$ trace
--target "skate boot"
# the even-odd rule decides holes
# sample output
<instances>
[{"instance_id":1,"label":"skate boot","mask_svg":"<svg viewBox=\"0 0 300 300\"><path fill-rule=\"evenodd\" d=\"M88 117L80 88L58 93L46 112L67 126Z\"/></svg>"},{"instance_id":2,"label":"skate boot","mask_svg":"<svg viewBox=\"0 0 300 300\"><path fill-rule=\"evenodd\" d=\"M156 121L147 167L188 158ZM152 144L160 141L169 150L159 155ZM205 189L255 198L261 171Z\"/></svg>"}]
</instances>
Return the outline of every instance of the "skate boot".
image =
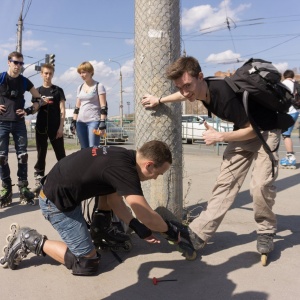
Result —
<instances>
[{"instance_id":1,"label":"skate boot","mask_svg":"<svg viewBox=\"0 0 300 300\"><path fill-rule=\"evenodd\" d=\"M199 237L187 226L177 221L173 220L169 221L172 225L176 227L179 232L180 236L180 242L176 245L178 245L178 251L182 252L183 256L188 260L195 260L197 256L196 250L198 250L203 249L206 244L203 240Z\"/></svg>"},{"instance_id":2,"label":"skate boot","mask_svg":"<svg viewBox=\"0 0 300 300\"><path fill-rule=\"evenodd\" d=\"M116 227L112 225L112 211L96 210L94 213L93 218L90 229L91 236L93 241L96 248L101 248L102 250L109 249L115 252L120 251L124 251L129 252L132 248L132 244L128 235L121 231L119 231Z\"/></svg>"},{"instance_id":3,"label":"skate boot","mask_svg":"<svg viewBox=\"0 0 300 300\"><path fill-rule=\"evenodd\" d=\"M34 176L35 178L35 187L32 192L33 192L36 198L38 198L40 191L42 187L41 180L43 177L43 175L40 175L35 172Z\"/></svg>"},{"instance_id":4,"label":"skate boot","mask_svg":"<svg viewBox=\"0 0 300 300\"><path fill-rule=\"evenodd\" d=\"M38 233L35 229L24 227L20 228L19 224L13 223L15 224L11 224L10 229L12 233L7 236L6 240L8 244L3 248L4 257L0 259L1 266L5 268L9 268L13 270L17 267L24 258L26 258L29 253L33 253L37 255L41 255L45 256L43 250L43 246L47 237Z\"/></svg>"},{"instance_id":5,"label":"skate boot","mask_svg":"<svg viewBox=\"0 0 300 300\"><path fill-rule=\"evenodd\" d=\"M261 252L261 261L263 266L266 266L267 264L267 259L268 255L272 250L273 252L274 246L273 239L275 234L269 234L265 233L267 234L258 234L257 241L257 250L260 254Z\"/></svg>"},{"instance_id":6,"label":"skate boot","mask_svg":"<svg viewBox=\"0 0 300 300\"><path fill-rule=\"evenodd\" d=\"M28 186L28 181L19 181L18 184L20 196L20 204L23 205L29 204L31 205L35 205L35 200L34 202L35 195L29 190L27 186Z\"/></svg>"},{"instance_id":7,"label":"skate boot","mask_svg":"<svg viewBox=\"0 0 300 300\"><path fill-rule=\"evenodd\" d=\"M284 169L296 169L296 159L294 154L290 153L285 156L287 157L282 158L280 161L280 167Z\"/></svg>"},{"instance_id":8,"label":"skate boot","mask_svg":"<svg viewBox=\"0 0 300 300\"><path fill-rule=\"evenodd\" d=\"M10 184L11 185L3 183L2 184L3 189L0 192L0 207L2 208L8 206L12 201L12 185Z\"/></svg>"}]
</instances>

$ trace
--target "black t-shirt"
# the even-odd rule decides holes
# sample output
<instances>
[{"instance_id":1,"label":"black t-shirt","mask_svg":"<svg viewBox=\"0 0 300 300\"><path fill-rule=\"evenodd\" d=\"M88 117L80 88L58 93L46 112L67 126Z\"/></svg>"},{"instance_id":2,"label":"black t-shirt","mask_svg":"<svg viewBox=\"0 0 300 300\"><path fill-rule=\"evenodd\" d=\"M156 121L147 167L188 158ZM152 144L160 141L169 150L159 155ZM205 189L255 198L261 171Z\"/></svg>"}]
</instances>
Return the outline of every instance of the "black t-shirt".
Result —
<instances>
[{"instance_id":1,"label":"black t-shirt","mask_svg":"<svg viewBox=\"0 0 300 300\"><path fill-rule=\"evenodd\" d=\"M24 122L24 117L18 116L15 111L19 109L24 109L25 102L24 95L25 91L30 91L33 86L32 82L27 78L20 75L16 78L9 76L7 73L4 80L0 87L0 104L5 105L6 111L0 114L0 120L5 121L20 121Z\"/></svg>"},{"instance_id":2,"label":"black t-shirt","mask_svg":"<svg viewBox=\"0 0 300 300\"><path fill-rule=\"evenodd\" d=\"M41 107L38 112L37 116L36 129L40 132L45 133L46 131L50 134L55 136L59 127L61 119L60 105L60 101L66 101L65 97L64 92L60 87L53 85L47 88L42 86L37 89L42 97L46 97L51 101L46 105Z\"/></svg>"},{"instance_id":3,"label":"black t-shirt","mask_svg":"<svg viewBox=\"0 0 300 300\"><path fill-rule=\"evenodd\" d=\"M226 120L234 123L234 129L236 130L242 128L249 120L248 118L242 102L242 94L236 94L229 86L225 81L221 79L207 78L206 81L208 85L210 93L211 100L209 104L203 103L206 108L218 117L224 120ZM259 128L262 130L270 130L278 128L277 121L277 113L266 108L258 103L254 100L249 97L248 106L249 112Z\"/></svg>"},{"instance_id":4,"label":"black t-shirt","mask_svg":"<svg viewBox=\"0 0 300 300\"><path fill-rule=\"evenodd\" d=\"M136 166L136 151L114 146L101 146L97 147L86 148L67 156L56 163L47 176L43 190L48 199L52 201L60 211L65 211L72 210L84 200L97 195L105 195L117 192L120 196L131 195L143 195L141 185Z\"/></svg>"}]
</instances>

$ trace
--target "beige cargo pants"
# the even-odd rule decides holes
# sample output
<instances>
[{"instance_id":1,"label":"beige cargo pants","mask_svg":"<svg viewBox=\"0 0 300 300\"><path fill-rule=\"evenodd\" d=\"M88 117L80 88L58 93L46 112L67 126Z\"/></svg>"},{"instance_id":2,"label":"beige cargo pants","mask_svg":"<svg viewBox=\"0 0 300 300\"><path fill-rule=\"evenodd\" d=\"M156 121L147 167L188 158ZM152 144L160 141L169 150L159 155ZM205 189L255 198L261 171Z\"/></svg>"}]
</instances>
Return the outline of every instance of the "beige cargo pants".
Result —
<instances>
[{"instance_id":1,"label":"beige cargo pants","mask_svg":"<svg viewBox=\"0 0 300 300\"><path fill-rule=\"evenodd\" d=\"M206 210L202 211L199 217L192 221L189 226L201 239L207 242L216 231L233 202L242 185L247 174L251 166L253 167L251 176L250 189L250 193L253 199L254 218L258 228L256 233L275 233L276 229L276 217L272 210L276 193L276 188L273 184L278 175L278 152L273 152L273 157L276 161L274 173L274 177L272 177L272 164L258 137L250 140L239 142L230 142L227 146L224 153L219 176L213 189L212 196L208 203ZM281 130L263 131L262 134L271 150L276 149L280 140Z\"/></svg>"}]
</instances>

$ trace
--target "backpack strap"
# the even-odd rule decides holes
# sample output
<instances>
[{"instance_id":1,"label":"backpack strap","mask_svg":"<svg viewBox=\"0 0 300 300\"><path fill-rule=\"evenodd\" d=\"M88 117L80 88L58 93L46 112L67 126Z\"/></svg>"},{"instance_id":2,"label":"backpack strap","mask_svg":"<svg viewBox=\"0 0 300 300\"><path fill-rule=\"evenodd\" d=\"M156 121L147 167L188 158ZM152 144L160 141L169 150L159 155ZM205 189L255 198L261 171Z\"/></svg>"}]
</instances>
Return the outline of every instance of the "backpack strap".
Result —
<instances>
[{"instance_id":1,"label":"backpack strap","mask_svg":"<svg viewBox=\"0 0 300 300\"><path fill-rule=\"evenodd\" d=\"M272 177L274 177L275 173L275 161L273 158L273 157L272 153L277 151L279 147L280 143L278 143L277 147L272 151L269 146L266 142L261 133L256 123L248 112L248 99L249 93L248 91L244 91L243 94L243 103L246 113L253 128L256 134L261 141L264 148L270 159L272 163Z\"/></svg>"},{"instance_id":2,"label":"backpack strap","mask_svg":"<svg viewBox=\"0 0 300 300\"><path fill-rule=\"evenodd\" d=\"M96 88L96 92L97 96L99 96L98 87L99 83L97 81Z\"/></svg>"},{"instance_id":3,"label":"backpack strap","mask_svg":"<svg viewBox=\"0 0 300 300\"><path fill-rule=\"evenodd\" d=\"M230 86L235 93L242 92L243 90L238 87L233 81L231 78L226 76L224 79L226 83Z\"/></svg>"},{"instance_id":4,"label":"backpack strap","mask_svg":"<svg viewBox=\"0 0 300 300\"><path fill-rule=\"evenodd\" d=\"M0 75L0 84L3 84L5 81L5 79L7 72L2 72Z\"/></svg>"}]
</instances>

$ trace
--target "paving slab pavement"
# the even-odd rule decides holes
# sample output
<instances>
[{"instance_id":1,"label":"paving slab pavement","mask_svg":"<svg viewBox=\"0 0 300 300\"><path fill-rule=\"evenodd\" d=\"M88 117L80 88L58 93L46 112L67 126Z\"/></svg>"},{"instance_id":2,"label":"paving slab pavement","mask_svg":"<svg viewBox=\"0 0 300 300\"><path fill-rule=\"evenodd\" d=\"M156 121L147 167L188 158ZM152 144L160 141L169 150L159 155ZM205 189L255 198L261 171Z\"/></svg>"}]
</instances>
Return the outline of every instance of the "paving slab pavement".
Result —
<instances>
[{"instance_id":1,"label":"paving slab pavement","mask_svg":"<svg viewBox=\"0 0 300 300\"><path fill-rule=\"evenodd\" d=\"M251 198L249 194L249 174L233 206L226 216L214 237L195 261L187 261L170 245L164 240L158 245L150 245L133 235L133 249L128 253L119 253L124 262L120 264L110 252L102 252L101 266L99 275L92 277L78 277L71 275L70 271L48 257L37 257L30 254L20 265L17 270L4 269L0 268L0 291L1 299L47 300L54 299L78 300L87 299L135 299L139 300L168 299L259 299L286 300L299 299L300 291L299 271L300 267L300 214L300 203L299 199L300 189L300 164L296 170L281 170L277 181L278 193L274 209L278 217L278 231L275 241L275 249L270 256L268 266L262 267L259 255L256 251L256 237ZM196 205L205 207L205 203L209 198L221 161L221 157L198 150L194 144L191 152L189 147L184 146L184 190L186 205L192 207ZM22 206L18 204L17 189L14 186L14 197L12 206L0 210L0 247L5 246L5 238L9 231L10 223L17 222L23 226L29 226L37 229L40 233L45 234L51 239L59 239L58 234L43 217L38 206ZM36 157L36 151L29 148L29 186L34 187L33 168ZM16 158L13 152L8 155L12 173L12 179L16 183ZM53 166L56 160L53 151L49 151L47 158L47 171ZM163 279L177 279L177 281L162 282L153 286L152 277ZM300 160L298 151L296 159Z\"/></svg>"}]
</instances>

